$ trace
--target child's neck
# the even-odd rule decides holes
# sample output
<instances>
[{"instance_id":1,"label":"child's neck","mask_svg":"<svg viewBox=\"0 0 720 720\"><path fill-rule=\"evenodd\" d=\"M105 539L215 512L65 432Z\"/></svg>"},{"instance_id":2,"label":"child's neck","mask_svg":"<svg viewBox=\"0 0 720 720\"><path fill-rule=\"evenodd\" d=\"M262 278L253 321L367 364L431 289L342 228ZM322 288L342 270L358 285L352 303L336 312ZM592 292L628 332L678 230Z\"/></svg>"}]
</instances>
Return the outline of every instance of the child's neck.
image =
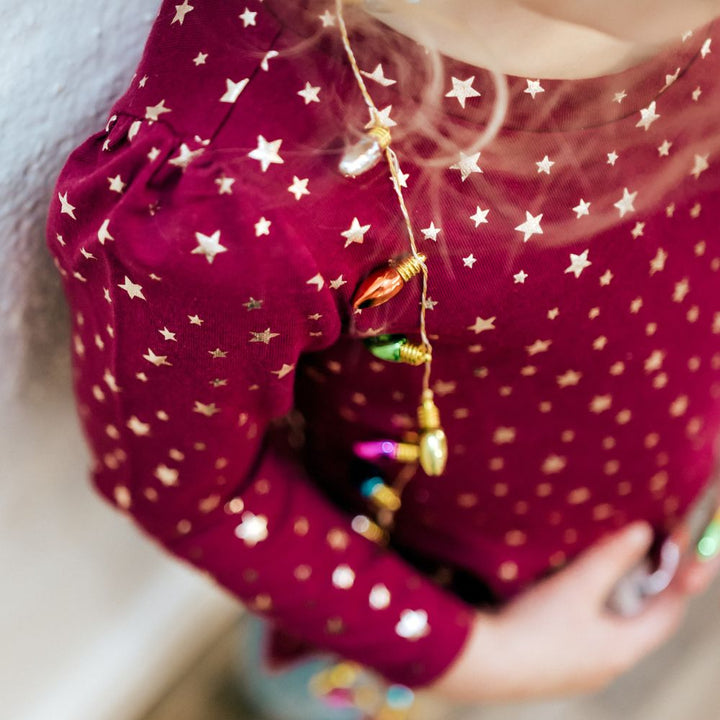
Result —
<instances>
[{"instance_id":1,"label":"child's neck","mask_svg":"<svg viewBox=\"0 0 720 720\"><path fill-rule=\"evenodd\" d=\"M566 0L481 0L422 0L418 5L398 4L393 12L372 11L375 17L396 30L427 44L431 42L442 53L477 66L490 67L507 74L532 77L573 79L598 76L622 71L658 53L666 44L678 42L683 31L705 24L720 12L720 3L715 0L656 0L643 13L638 6L649 3L629 3L624 0L579 3ZM597 5L597 16L592 14Z\"/></svg>"}]
</instances>

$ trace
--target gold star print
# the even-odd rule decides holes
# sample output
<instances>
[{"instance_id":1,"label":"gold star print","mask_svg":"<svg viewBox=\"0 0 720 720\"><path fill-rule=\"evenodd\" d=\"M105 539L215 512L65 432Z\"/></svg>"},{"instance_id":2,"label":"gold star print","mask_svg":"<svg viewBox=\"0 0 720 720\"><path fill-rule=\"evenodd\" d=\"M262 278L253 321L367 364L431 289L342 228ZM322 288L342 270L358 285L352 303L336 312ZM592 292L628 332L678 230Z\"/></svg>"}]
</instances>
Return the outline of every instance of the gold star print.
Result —
<instances>
[{"instance_id":1,"label":"gold star print","mask_svg":"<svg viewBox=\"0 0 720 720\"><path fill-rule=\"evenodd\" d=\"M234 529L235 536L244 541L245 545L252 547L264 540L268 537L268 531L267 527L268 521L267 517L263 515L256 515L251 512L247 511L242 514L241 518L242 522Z\"/></svg>"},{"instance_id":2,"label":"gold star print","mask_svg":"<svg viewBox=\"0 0 720 720\"><path fill-rule=\"evenodd\" d=\"M323 28L331 27L335 25L335 18L333 14L329 10L325 10L322 15L318 16L322 23Z\"/></svg>"},{"instance_id":3,"label":"gold star print","mask_svg":"<svg viewBox=\"0 0 720 720\"><path fill-rule=\"evenodd\" d=\"M301 179L294 175L293 179L293 183L287 188L290 193L294 195L295 199L299 201L303 196L311 194L307 187L310 178Z\"/></svg>"},{"instance_id":4,"label":"gold star print","mask_svg":"<svg viewBox=\"0 0 720 720\"><path fill-rule=\"evenodd\" d=\"M432 388L435 394L441 397L451 394L455 392L457 388L457 382L437 380L434 384Z\"/></svg>"},{"instance_id":5,"label":"gold star print","mask_svg":"<svg viewBox=\"0 0 720 720\"><path fill-rule=\"evenodd\" d=\"M577 279L579 278L584 269L593 264L587 259L588 257L589 249L585 249L580 255L570 253L570 258L571 264L565 269L564 273L573 273Z\"/></svg>"},{"instance_id":6,"label":"gold star print","mask_svg":"<svg viewBox=\"0 0 720 720\"><path fill-rule=\"evenodd\" d=\"M538 169L538 173L544 173L550 176L551 172L551 167L556 163L550 160L547 153L542 160L535 163Z\"/></svg>"},{"instance_id":7,"label":"gold star print","mask_svg":"<svg viewBox=\"0 0 720 720\"><path fill-rule=\"evenodd\" d=\"M189 166L192 161L204 152L204 148L200 148L192 152L186 143L182 143L177 156L174 157L168 160L169 164L175 167L179 167L184 171Z\"/></svg>"},{"instance_id":8,"label":"gold star print","mask_svg":"<svg viewBox=\"0 0 720 720\"><path fill-rule=\"evenodd\" d=\"M234 104L237 100L249 81L249 78L244 78L237 82L232 81L229 77L226 80L226 91L220 99L222 103Z\"/></svg>"},{"instance_id":9,"label":"gold star print","mask_svg":"<svg viewBox=\"0 0 720 720\"><path fill-rule=\"evenodd\" d=\"M488 319L484 319L478 316L475 321L473 325L467 327L468 330L472 330L475 334L479 334L484 331L495 329L494 322L496 319L496 315Z\"/></svg>"},{"instance_id":10,"label":"gold star print","mask_svg":"<svg viewBox=\"0 0 720 720\"><path fill-rule=\"evenodd\" d=\"M686 413L688 406L688 397L685 395L681 395L676 398L671 404L669 408L669 414L674 417L678 417Z\"/></svg>"},{"instance_id":11,"label":"gold star print","mask_svg":"<svg viewBox=\"0 0 720 720\"><path fill-rule=\"evenodd\" d=\"M168 330L166 326L164 328L158 331L163 337L167 341L173 341L177 342L175 333Z\"/></svg>"},{"instance_id":12,"label":"gold star print","mask_svg":"<svg viewBox=\"0 0 720 720\"><path fill-rule=\"evenodd\" d=\"M217 230L210 237L199 232L194 233L199 246L192 250L192 254L201 254L205 256L208 264L212 264L216 256L227 251L227 248L220 244L220 239L221 231Z\"/></svg>"},{"instance_id":13,"label":"gold star print","mask_svg":"<svg viewBox=\"0 0 720 720\"><path fill-rule=\"evenodd\" d=\"M58 193L58 197L60 201L61 205L61 214L65 214L69 216L75 220L77 219L74 213L76 207L69 203L67 197L68 193L63 194Z\"/></svg>"},{"instance_id":14,"label":"gold star print","mask_svg":"<svg viewBox=\"0 0 720 720\"><path fill-rule=\"evenodd\" d=\"M556 377L557 383L559 387L563 388L565 387L577 385L582 377L582 373L572 370L567 370L564 374Z\"/></svg>"},{"instance_id":15,"label":"gold star print","mask_svg":"<svg viewBox=\"0 0 720 720\"><path fill-rule=\"evenodd\" d=\"M537 94L545 92L545 89L541 85L540 80L532 80L526 79L527 86L523 93L530 94L533 100L534 100Z\"/></svg>"},{"instance_id":16,"label":"gold star print","mask_svg":"<svg viewBox=\"0 0 720 720\"><path fill-rule=\"evenodd\" d=\"M147 354L143 355L143 358L157 367L164 366L172 366L167 360L167 356L160 356L155 354L152 349L148 348Z\"/></svg>"},{"instance_id":17,"label":"gold star print","mask_svg":"<svg viewBox=\"0 0 720 720\"><path fill-rule=\"evenodd\" d=\"M324 285L324 279L320 273L318 273L306 282L306 284L316 284L318 292L321 291Z\"/></svg>"},{"instance_id":18,"label":"gold star print","mask_svg":"<svg viewBox=\"0 0 720 720\"><path fill-rule=\"evenodd\" d=\"M639 297L632 300L630 306L630 313L637 314L642 307L643 301L641 297Z\"/></svg>"},{"instance_id":19,"label":"gold star print","mask_svg":"<svg viewBox=\"0 0 720 720\"><path fill-rule=\"evenodd\" d=\"M261 61L260 65L261 69L265 71L269 71L269 60L275 58L280 54L275 50L271 50L266 52Z\"/></svg>"},{"instance_id":20,"label":"gold star print","mask_svg":"<svg viewBox=\"0 0 720 720\"><path fill-rule=\"evenodd\" d=\"M118 284L118 286L125 291L128 295L130 299L138 298L144 300L146 300L142 292L142 286L138 284L134 283L126 276L122 284Z\"/></svg>"},{"instance_id":21,"label":"gold star print","mask_svg":"<svg viewBox=\"0 0 720 720\"><path fill-rule=\"evenodd\" d=\"M264 236L268 236L270 233L270 228L272 223L263 216L257 222L254 226L256 237Z\"/></svg>"},{"instance_id":22,"label":"gold star print","mask_svg":"<svg viewBox=\"0 0 720 720\"><path fill-rule=\"evenodd\" d=\"M225 379L216 378L212 380L211 379L210 384L214 387L212 388L224 387L222 386L227 386L229 380Z\"/></svg>"},{"instance_id":23,"label":"gold star print","mask_svg":"<svg viewBox=\"0 0 720 720\"><path fill-rule=\"evenodd\" d=\"M444 97L456 98L462 108L465 108L466 100L469 98L481 96L481 93L474 89L472 86L475 79L475 75L465 80L460 80L454 77L451 78L453 88Z\"/></svg>"},{"instance_id":24,"label":"gold star print","mask_svg":"<svg viewBox=\"0 0 720 720\"><path fill-rule=\"evenodd\" d=\"M530 356L532 356L542 352L546 352L549 348L552 343L551 339L543 341L538 339L532 345L524 347Z\"/></svg>"},{"instance_id":25,"label":"gold star print","mask_svg":"<svg viewBox=\"0 0 720 720\"><path fill-rule=\"evenodd\" d=\"M370 129L373 125L378 124L386 128L390 128L396 126L397 124L394 120L390 118L390 113L392 110L392 104L384 108L373 113L374 119L367 122L364 129Z\"/></svg>"},{"instance_id":26,"label":"gold star print","mask_svg":"<svg viewBox=\"0 0 720 720\"><path fill-rule=\"evenodd\" d=\"M341 274L334 280L330 280L330 285L331 289L337 290L344 285L347 284L347 281L343 279L343 275Z\"/></svg>"},{"instance_id":27,"label":"gold star print","mask_svg":"<svg viewBox=\"0 0 720 720\"><path fill-rule=\"evenodd\" d=\"M530 212L526 211L526 221L514 228L517 231L524 233L523 241L526 242L535 234L543 234L543 231L540 225L543 215L542 213L536 216L532 216Z\"/></svg>"},{"instance_id":28,"label":"gold star print","mask_svg":"<svg viewBox=\"0 0 720 720\"><path fill-rule=\"evenodd\" d=\"M208 351L212 358L215 359L222 359L227 357L227 351L222 351L222 350L218 348L214 349L216 350Z\"/></svg>"},{"instance_id":29,"label":"gold star print","mask_svg":"<svg viewBox=\"0 0 720 720\"><path fill-rule=\"evenodd\" d=\"M296 365L283 364L280 370L272 371L271 372L277 375L278 379L282 379L293 371Z\"/></svg>"},{"instance_id":30,"label":"gold star print","mask_svg":"<svg viewBox=\"0 0 720 720\"><path fill-rule=\"evenodd\" d=\"M220 410L215 403L204 404L199 401L195 401L193 411L199 414L203 415L207 417L211 417L216 414L220 412Z\"/></svg>"},{"instance_id":31,"label":"gold star print","mask_svg":"<svg viewBox=\"0 0 720 720\"><path fill-rule=\"evenodd\" d=\"M682 278L684 279L674 285L673 299L674 302L682 302L689 291L689 285L688 278Z\"/></svg>"},{"instance_id":32,"label":"gold star print","mask_svg":"<svg viewBox=\"0 0 720 720\"><path fill-rule=\"evenodd\" d=\"M567 460L565 457L554 454L552 454L545 458L541 467L541 472L544 474L554 474L563 470L567 464Z\"/></svg>"},{"instance_id":33,"label":"gold star print","mask_svg":"<svg viewBox=\"0 0 720 720\"><path fill-rule=\"evenodd\" d=\"M478 161L481 154L480 151L470 156L460 151L459 156L460 156L459 161L450 167L451 170L459 170L461 174L461 179L463 183L472 173L483 173L482 169L478 166Z\"/></svg>"},{"instance_id":34,"label":"gold star print","mask_svg":"<svg viewBox=\"0 0 720 720\"><path fill-rule=\"evenodd\" d=\"M602 350L607 345L608 340L606 336L598 336L593 342L593 349L598 350Z\"/></svg>"},{"instance_id":35,"label":"gold star print","mask_svg":"<svg viewBox=\"0 0 720 720\"><path fill-rule=\"evenodd\" d=\"M631 232L633 238L636 239L644 235L644 230L646 223L644 222L637 222L632 231Z\"/></svg>"},{"instance_id":36,"label":"gold star print","mask_svg":"<svg viewBox=\"0 0 720 720\"><path fill-rule=\"evenodd\" d=\"M613 278L614 277L611 271L608 268L599 280L601 286L605 286L609 285Z\"/></svg>"},{"instance_id":37,"label":"gold star print","mask_svg":"<svg viewBox=\"0 0 720 720\"><path fill-rule=\"evenodd\" d=\"M163 98L159 103L154 106L147 106L146 109L145 119L153 122L158 120L161 115L172 111L165 106L165 101Z\"/></svg>"},{"instance_id":38,"label":"gold star print","mask_svg":"<svg viewBox=\"0 0 720 720\"><path fill-rule=\"evenodd\" d=\"M199 326L203 324L204 320L203 320L197 315L191 315L193 316L187 315L188 319L190 323L190 324Z\"/></svg>"},{"instance_id":39,"label":"gold star print","mask_svg":"<svg viewBox=\"0 0 720 720\"><path fill-rule=\"evenodd\" d=\"M172 21L171 20L171 25L177 23L183 26L184 20L186 15L195 8L189 4L188 0L184 0L182 5L176 5L175 8L176 13Z\"/></svg>"},{"instance_id":40,"label":"gold star print","mask_svg":"<svg viewBox=\"0 0 720 720\"><path fill-rule=\"evenodd\" d=\"M657 149L659 157L665 157L669 156L669 153L673 143L665 139L661 145Z\"/></svg>"},{"instance_id":41,"label":"gold star print","mask_svg":"<svg viewBox=\"0 0 720 720\"><path fill-rule=\"evenodd\" d=\"M272 333L269 327L264 331L260 332L256 332L250 331L250 333L253 337L251 338L249 342L260 342L268 344L272 338L279 336L279 333Z\"/></svg>"},{"instance_id":42,"label":"gold star print","mask_svg":"<svg viewBox=\"0 0 720 720\"><path fill-rule=\"evenodd\" d=\"M355 573L348 565L344 564L336 567L332 574L332 582L335 587L339 589L350 589L353 585L355 581Z\"/></svg>"},{"instance_id":43,"label":"gold star print","mask_svg":"<svg viewBox=\"0 0 720 720\"><path fill-rule=\"evenodd\" d=\"M666 353L656 348L644 362L644 369L647 374L661 369Z\"/></svg>"},{"instance_id":44,"label":"gold star print","mask_svg":"<svg viewBox=\"0 0 720 720\"><path fill-rule=\"evenodd\" d=\"M249 8L246 7L242 14L237 17L243 21L243 25L246 29L249 26L256 26L256 20L257 12L250 11Z\"/></svg>"},{"instance_id":45,"label":"gold star print","mask_svg":"<svg viewBox=\"0 0 720 720\"><path fill-rule=\"evenodd\" d=\"M219 190L219 194L233 194L232 187L236 181L236 179L231 177L227 177L224 175L219 178L215 178L215 182Z\"/></svg>"},{"instance_id":46,"label":"gold star print","mask_svg":"<svg viewBox=\"0 0 720 720\"><path fill-rule=\"evenodd\" d=\"M137 436L146 436L150 434L150 425L141 421L137 416L132 415L128 420L126 424L129 429Z\"/></svg>"},{"instance_id":47,"label":"gold star print","mask_svg":"<svg viewBox=\"0 0 720 720\"><path fill-rule=\"evenodd\" d=\"M496 444L506 444L514 442L516 437L516 429L513 427L504 427L500 426L495 429L492 441Z\"/></svg>"},{"instance_id":48,"label":"gold star print","mask_svg":"<svg viewBox=\"0 0 720 720\"><path fill-rule=\"evenodd\" d=\"M260 134L257 139L258 141L258 147L249 153L248 156L259 161L261 165L262 172L266 172L271 164L284 164L284 160L279 156L279 150L283 141L279 139L269 142Z\"/></svg>"},{"instance_id":49,"label":"gold star print","mask_svg":"<svg viewBox=\"0 0 720 720\"><path fill-rule=\"evenodd\" d=\"M342 232L341 235L346 238L346 242L344 246L346 249L350 244L355 243L362 244L364 241L364 236L371 226L370 224L365 225L361 225L356 216L354 217L350 227L348 230Z\"/></svg>"},{"instance_id":50,"label":"gold star print","mask_svg":"<svg viewBox=\"0 0 720 720\"><path fill-rule=\"evenodd\" d=\"M303 98L305 105L307 105L313 102L319 103L320 101L318 95L322 87L316 86L312 86L308 80L303 89L296 93Z\"/></svg>"},{"instance_id":51,"label":"gold star print","mask_svg":"<svg viewBox=\"0 0 720 720\"><path fill-rule=\"evenodd\" d=\"M441 228L436 228L433 221L428 228L421 229L424 239L430 239L436 242L439 234L442 231Z\"/></svg>"},{"instance_id":52,"label":"gold star print","mask_svg":"<svg viewBox=\"0 0 720 720\"><path fill-rule=\"evenodd\" d=\"M107 179L109 183L109 190L113 192L122 193L126 185L119 174L114 177L108 177Z\"/></svg>"},{"instance_id":53,"label":"gold star print","mask_svg":"<svg viewBox=\"0 0 720 720\"><path fill-rule=\"evenodd\" d=\"M164 464L162 464L157 466L154 472L154 475L164 486L169 487L176 486L179 473L177 469L170 468Z\"/></svg>"},{"instance_id":54,"label":"gold star print","mask_svg":"<svg viewBox=\"0 0 720 720\"><path fill-rule=\"evenodd\" d=\"M110 370L106 370L103 376L103 380L111 391L116 393L120 392L120 388L117 385L115 377L111 374Z\"/></svg>"},{"instance_id":55,"label":"gold star print","mask_svg":"<svg viewBox=\"0 0 720 720\"><path fill-rule=\"evenodd\" d=\"M257 300L251 297L246 303L243 303L243 306L249 311L262 308L263 302L262 300Z\"/></svg>"},{"instance_id":56,"label":"gold star print","mask_svg":"<svg viewBox=\"0 0 720 720\"><path fill-rule=\"evenodd\" d=\"M694 159L694 164L693 168L690 173L692 175L697 179L699 179L700 175L709 168L708 154L703 155L695 154Z\"/></svg>"},{"instance_id":57,"label":"gold star print","mask_svg":"<svg viewBox=\"0 0 720 720\"><path fill-rule=\"evenodd\" d=\"M589 405L590 411L597 414L601 413L609 409L612 404L612 395L595 395Z\"/></svg>"},{"instance_id":58,"label":"gold star print","mask_svg":"<svg viewBox=\"0 0 720 720\"><path fill-rule=\"evenodd\" d=\"M370 79L371 79L384 87L388 87L396 83L398 81L386 77L383 70L382 64L378 64L372 72L361 71L361 74Z\"/></svg>"},{"instance_id":59,"label":"gold star print","mask_svg":"<svg viewBox=\"0 0 720 720\"><path fill-rule=\"evenodd\" d=\"M635 127L642 127L645 131L649 130L650 126L661 116L656 113L656 101L652 101L648 107L640 110L641 118L637 123Z\"/></svg>"},{"instance_id":60,"label":"gold star print","mask_svg":"<svg viewBox=\"0 0 720 720\"><path fill-rule=\"evenodd\" d=\"M551 309L547 312L547 318L552 320L558 317L559 313L559 309L560 308L556 307Z\"/></svg>"},{"instance_id":61,"label":"gold star print","mask_svg":"<svg viewBox=\"0 0 720 720\"><path fill-rule=\"evenodd\" d=\"M576 220L583 216L586 216L590 214L590 209L591 202L587 202L581 198L578 205L571 209L576 213Z\"/></svg>"}]
</instances>

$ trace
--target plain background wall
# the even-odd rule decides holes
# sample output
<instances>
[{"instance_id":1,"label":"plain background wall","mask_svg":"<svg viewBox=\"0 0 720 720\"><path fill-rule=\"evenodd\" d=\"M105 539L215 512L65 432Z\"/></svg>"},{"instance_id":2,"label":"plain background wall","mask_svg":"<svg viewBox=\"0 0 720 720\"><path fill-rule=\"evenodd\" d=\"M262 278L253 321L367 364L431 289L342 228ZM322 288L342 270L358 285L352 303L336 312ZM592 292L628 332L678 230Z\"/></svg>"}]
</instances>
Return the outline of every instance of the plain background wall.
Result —
<instances>
[{"instance_id":1,"label":"plain background wall","mask_svg":"<svg viewBox=\"0 0 720 720\"><path fill-rule=\"evenodd\" d=\"M87 459L69 390L66 312L57 274L44 247L44 224L52 187L65 158L76 145L104 125L110 105L130 81L159 0L0 0L0 329L0 668L0 715L15 720L131 720L141 714L166 683L211 634L219 632L237 612L237 607L193 573L167 559L120 516L95 497L86 478Z\"/></svg>"}]
</instances>

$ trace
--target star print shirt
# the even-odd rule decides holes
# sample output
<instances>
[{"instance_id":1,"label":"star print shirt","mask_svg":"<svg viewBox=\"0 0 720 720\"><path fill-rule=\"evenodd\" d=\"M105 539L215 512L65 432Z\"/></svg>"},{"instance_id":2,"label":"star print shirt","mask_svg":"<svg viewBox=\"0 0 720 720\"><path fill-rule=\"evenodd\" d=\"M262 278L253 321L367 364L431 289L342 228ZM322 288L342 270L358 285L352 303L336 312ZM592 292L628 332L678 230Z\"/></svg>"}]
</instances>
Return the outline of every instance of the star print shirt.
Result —
<instances>
[{"instance_id":1,"label":"star print shirt","mask_svg":"<svg viewBox=\"0 0 720 720\"><path fill-rule=\"evenodd\" d=\"M429 477L415 464L384 459L370 466L354 458L353 442L412 439L423 369L378 360L365 348L364 338L394 332L418 341L421 283L416 277L385 305L354 312L351 294L372 270L409 253L407 233L385 164L351 181L336 169L345 146L359 137L368 114L341 45L331 2L216 2L163 4L132 85L114 107L107 125L74 152L59 178L47 234L72 306L75 377L79 409L94 456L93 479L101 492L172 552L197 566L293 637L371 666L393 680L420 687L437 678L462 651L478 603L507 600L609 532L639 517L651 521L660 537L678 521L711 474L720 419L720 274L717 58L713 51L714 24L688 33L650 60L621 73L579 81L507 77L510 101L496 138L480 152L471 149L496 110L494 77L483 69L442 57L443 93L437 110L424 105L425 55L414 42L384 27L353 34L353 48L384 123L392 129L406 201L429 272L426 318L434 348L432 384L451 450L443 477ZM404 489L387 547L366 537L378 512L360 490L368 472ZM438 134L422 132L430 119Z\"/></svg>"}]
</instances>

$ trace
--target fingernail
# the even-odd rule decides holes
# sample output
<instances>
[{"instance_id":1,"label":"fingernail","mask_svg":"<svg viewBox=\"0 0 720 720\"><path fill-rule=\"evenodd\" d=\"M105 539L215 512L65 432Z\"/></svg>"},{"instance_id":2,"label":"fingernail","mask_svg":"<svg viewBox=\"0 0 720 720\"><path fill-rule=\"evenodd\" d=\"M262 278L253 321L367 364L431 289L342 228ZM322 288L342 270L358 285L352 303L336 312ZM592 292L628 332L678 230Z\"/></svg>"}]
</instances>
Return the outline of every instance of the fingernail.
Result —
<instances>
[{"instance_id":1,"label":"fingernail","mask_svg":"<svg viewBox=\"0 0 720 720\"><path fill-rule=\"evenodd\" d=\"M628 536L631 543L639 547L644 547L648 545L652 538L652 529L649 524L643 521L639 521L634 523L627 528Z\"/></svg>"}]
</instances>

